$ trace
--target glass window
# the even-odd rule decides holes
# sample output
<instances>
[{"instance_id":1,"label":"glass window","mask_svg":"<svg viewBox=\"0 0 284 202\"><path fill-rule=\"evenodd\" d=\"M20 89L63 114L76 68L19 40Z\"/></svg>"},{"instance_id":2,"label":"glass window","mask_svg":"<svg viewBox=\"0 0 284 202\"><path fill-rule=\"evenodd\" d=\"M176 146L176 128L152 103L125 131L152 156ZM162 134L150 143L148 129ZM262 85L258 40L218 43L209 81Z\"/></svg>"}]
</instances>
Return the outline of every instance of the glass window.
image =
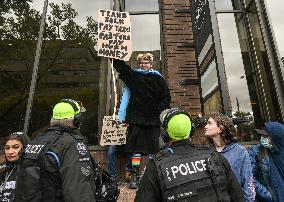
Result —
<instances>
[{"instance_id":1,"label":"glass window","mask_svg":"<svg viewBox=\"0 0 284 202\"><path fill-rule=\"evenodd\" d=\"M125 11L129 12L142 11L158 11L159 9L159 7L158 0L142 0L144 1L138 0L125 0Z\"/></svg>"},{"instance_id":2,"label":"glass window","mask_svg":"<svg viewBox=\"0 0 284 202\"><path fill-rule=\"evenodd\" d=\"M268 11L271 21L275 36L277 45L278 45L279 50L281 58L282 57L284 57L284 38L283 40L284 32L284 24L283 19L284 15L283 13L284 1L280 0L275 0L271 1L266 1Z\"/></svg>"},{"instance_id":3,"label":"glass window","mask_svg":"<svg viewBox=\"0 0 284 202\"><path fill-rule=\"evenodd\" d=\"M251 141L254 137L253 135L254 121L260 123L262 122L259 110L259 105L257 104L256 89L254 81L256 77L252 72L253 63L250 57L247 45L248 41L246 33L244 33L244 19L242 14L218 14L218 23L221 40L223 54L225 66L227 80L228 86L232 109L232 113L233 117L240 118L245 118L249 121L245 123L237 123L237 130L241 141Z\"/></svg>"},{"instance_id":4,"label":"glass window","mask_svg":"<svg viewBox=\"0 0 284 202\"><path fill-rule=\"evenodd\" d=\"M1 14L0 19L1 23L0 28L0 86L0 133L1 137L7 136L12 132L23 130L25 115L30 83L36 45L36 41L38 34L40 13L34 10L30 10L29 4L25 2L19 2L7 1L5 4L1 3ZM18 12L14 12L16 8ZM25 12L28 10L32 12Z\"/></svg>"},{"instance_id":5,"label":"glass window","mask_svg":"<svg viewBox=\"0 0 284 202\"><path fill-rule=\"evenodd\" d=\"M140 53L144 53L149 52L153 54L154 55L154 59L153 68L157 70L161 71L160 46L160 34L159 15L157 14L148 14L144 15L131 15L131 28L132 46L133 50L132 55L130 61L130 65L134 67L137 67L138 65L136 61L137 55Z\"/></svg>"},{"instance_id":6,"label":"glass window","mask_svg":"<svg viewBox=\"0 0 284 202\"><path fill-rule=\"evenodd\" d=\"M277 111L279 111L279 107L276 101L271 98L276 97L276 96L268 58L262 35L260 24L258 18L257 10L254 1L250 1L248 4L247 13L229 14L218 14L218 23L224 59L227 80L232 109L234 117L245 117L248 119L248 123L238 125L238 131L242 141L247 141L254 138L252 130L255 127L261 127L266 120L277 120Z\"/></svg>"},{"instance_id":7,"label":"glass window","mask_svg":"<svg viewBox=\"0 0 284 202\"><path fill-rule=\"evenodd\" d=\"M29 134L33 137L48 127L52 111L52 107L58 101L63 98L71 98L82 101L84 106L87 110L82 117L82 122L81 131L87 137L90 144L97 144L100 124L99 123L105 113L106 94L106 80L108 61L106 58L98 57L95 48L96 42L97 22L97 11L100 9L110 9L110 1L102 0L85 0L84 3L74 0L55 0L49 2L47 21L47 28L45 31L39 66L37 84L35 93L29 130ZM9 90L0 88L4 99L0 100L1 106L0 116L6 116L1 121L6 127L7 132L18 130L22 130L26 107L35 53L36 42L38 34L39 22L32 22L30 18L25 18L27 26L17 30L21 37L20 40L14 40L17 44L10 40L6 40L6 53L9 50L15 54L10 54L8 64L4 70L0 72L2 77L11 82L4 85L10 85ZM35 15L31 17L37 19L42 10L43 5L42 1L35 1L30 4L31 8L38 10ZM1 67L8 62L0 60ZM34 26L36 31L33 36L32 33ZM23 37L27 37L28 41L22 39L26 39ZM28 13L32 13L31 9ZM2 78L0 82L4 82Z\"/></svg>"},{"instance_id":8,"label":"glass window","mask_svg":"<svg viewBox=\"0 0 284 202\"><path fill-rule=\"evenodd\" d=\"M249 8L249 14L248 12L249 21L251 28L252 35L255 49L256 56L258 61L258 65L257 74L261 81L258 85L262 87L263 91L264 107L266 108L266 112L268 115L268 120L276 120L279 118L277 114L278 111L280 111L279 106L277 103L276 99L271 99L277 97L273 81L273 79L271 71L271 65L269 61L268 56L264 42L260 25L257 12L255 3L252 3Z\"/></svg>"},{"instance_id":9,"label":"glass window","mask_svg":"<svg viewBox=\"0 0 284 202\"><path fill-rule=\"evenodd\" d=\"M220 92L218 82L218 78L217 74L216 63L214 59L209 65L207 69L203 75L201 76L201 80L202 98L203 102L204 114L207 114L211 112L222 112L222 108L221 101Z\"/></svg>"},{"instance_id":10,"label":"glass window","mask_svg":"<svg viewBox=\"0 0 284 202\"><path fill-rule=\"evenodd\" d=\"M225 0L216 0L215 3L216 10L233 10L232 3L231 1Z\"/></svg>"},{"instance_id":11,"label":"glass window","mask_svg":"<svg viewBox=\"0 0 284 202\"><path fill-rule=\"evenodd\" d=\"M135 51L139 51L160 50L160 30L159 19L159 15L155 14L150 14L152 15L132 15L131 18L131 30L132 42L133 50Z\"/></svg>"},{"instance_id":12,"label":"glass window","mask_svg":"<svg viewBox=\"0 0 284 202\"><path fill-rule=\"evenodd\" d=\"M248 89L246 76L242 59L242 56L239 42L237 29L235 23L234 24L235 19L234 14L224 14L222 15L218 15L218 22L223 54L226 72L228 87L231 100L232 110L234 112L238 111L242 111L248 113L252 111Z\"/></svg>"}]
</instances>

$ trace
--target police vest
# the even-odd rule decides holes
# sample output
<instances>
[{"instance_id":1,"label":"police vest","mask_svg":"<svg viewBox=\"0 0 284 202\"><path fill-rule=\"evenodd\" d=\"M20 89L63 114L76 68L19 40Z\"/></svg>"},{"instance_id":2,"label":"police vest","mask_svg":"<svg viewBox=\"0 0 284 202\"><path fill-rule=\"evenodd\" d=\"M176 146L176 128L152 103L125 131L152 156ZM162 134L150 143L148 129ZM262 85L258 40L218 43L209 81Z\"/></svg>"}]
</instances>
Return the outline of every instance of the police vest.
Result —
<instances>
[{"instance_id":1,"label":"police vest","mask_svg":"<svg viewBox=\"0 0 284 202\"><path fill-rule=\"evenodd\" d=\"M54 131L45 133L37 138L30 144L26 146L25 153L22 159L20 171L18 174L17 186L16 195L16 202L41 202L46 201L51 202L64 201L63 199L61 186L62 186L59 173L60 163L60 154L56 154L50 151L51 147L56 145L57 141L65 136L63 132L52 130ZM55 162L56 162L55 171L51 173L46 173L44 161L47 155L51 155ZM70 135L75 138L79 145L85 145L82 137L78 135L68 133L69 137Z\"/></svg>"},{"instance_id":2,"label":"police vest","mask_svg":"<svg viewBox=\"0 0 284 202\"><path fill-rule=\"evenodd\" d=\"M210 202L219 201L231 201L227 188L228 181L224 169L219 160L216 154L208 149L202 148L204 149L192 150L194 152L190 154L170 154L158 156L154 161L156 165L164 201L206 201Z\"/></svg>"}]
</instances>

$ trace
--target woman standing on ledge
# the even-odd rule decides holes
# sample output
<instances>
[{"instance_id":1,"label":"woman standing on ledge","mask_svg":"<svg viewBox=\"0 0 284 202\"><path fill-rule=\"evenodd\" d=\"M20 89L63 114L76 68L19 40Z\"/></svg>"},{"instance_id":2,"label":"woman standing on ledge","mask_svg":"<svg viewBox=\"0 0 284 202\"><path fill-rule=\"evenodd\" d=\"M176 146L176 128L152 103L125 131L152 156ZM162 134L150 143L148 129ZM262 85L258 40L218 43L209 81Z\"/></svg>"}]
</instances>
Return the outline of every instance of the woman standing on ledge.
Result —
<instances>
[{"instance_id":1,"label":"woman standing on ledge","mask_svg":"<svg viewBox=\"0 0 284 202\"><path fill-rule=\"evenodd\" d=\"M138 54L137 61L141 69L133 69L123 61L115 59L113 65L115 69L119 72L119 76L129 90L129 99L126 101L127 105L125 108L126 112L125 121L128 125L128 133L125 151L132 154L132 180L130 184L130 188L137 188L139 183L139 171L141 155L156 154L159 150L160 123L159 116L163 110L170 108L170 92L166 82L160 73L152 69L153 61L153 55L149 53L144 54Z\"/></svg>"}]
</instances>

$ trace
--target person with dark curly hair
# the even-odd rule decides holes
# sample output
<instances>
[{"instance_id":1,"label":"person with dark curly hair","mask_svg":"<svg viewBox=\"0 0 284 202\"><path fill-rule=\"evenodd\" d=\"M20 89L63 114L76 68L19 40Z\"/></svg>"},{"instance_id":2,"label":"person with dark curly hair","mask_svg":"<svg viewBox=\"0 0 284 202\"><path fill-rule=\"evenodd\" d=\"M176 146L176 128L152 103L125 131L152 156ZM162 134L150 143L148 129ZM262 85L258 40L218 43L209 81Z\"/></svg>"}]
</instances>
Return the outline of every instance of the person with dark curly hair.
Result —
<instances>
[{"instance_id":1,"label":"person with dark curly hair","mask_svg":"<svg viewBox=\"0 0 284 202\"><path fill-rule=\"evenodd\" d=\"M252 167L248 151L241 145L237 143L237 136L235 128L231 118L225 115L217 113L212 113L207 116L208 120L205 129L205 135L216 150L218 152L225 157L228 161L235 175L243 190L246 202L255 200L255 189L252 170Z\"/></svg>"}]
</instances>

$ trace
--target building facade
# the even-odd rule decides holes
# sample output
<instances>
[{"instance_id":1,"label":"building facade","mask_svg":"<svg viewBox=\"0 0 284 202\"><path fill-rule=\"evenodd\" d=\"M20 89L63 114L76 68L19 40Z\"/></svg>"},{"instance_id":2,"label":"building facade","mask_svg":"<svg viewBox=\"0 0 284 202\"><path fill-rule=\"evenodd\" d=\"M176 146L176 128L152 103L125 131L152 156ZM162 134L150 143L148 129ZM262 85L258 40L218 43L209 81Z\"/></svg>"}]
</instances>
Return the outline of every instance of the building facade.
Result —
<instances>
[{"instance_id":1,"label":"building facade","mask_svg":"<svg viewBox=\"0 0 284 202\"><path fill-rule=\"evenodd\" d=\"M14 33L1 40L1 52L5 53L0 58L1 95L0 107L0 132L3 137L14 131L21 131L25 125L29 103L29 91L34 90L34 99L31 110L28 134L34 136L48 126L53 104L62 98L70 97L81 100L87 109L84 119L83 132L88 138L91 145L98 145L102 117L113 113L115 96L120 97L122 85L117 78L112 78L110 63L107 58L97 57L95 40L86 39L85 35L96 37L96 29L97 11L101 9L125 11L130 13L133 52L129 64L135 68L137 55L141 52L150 52L154 54L154 68L158 69L164 76L170 88L172 100L171 107L181 107L194 117L216 111L235 117L242 118L237 126L241 141L249 141L254 139L252 130L256 127L261 128L265 122L271 120L283 122L284 118L284 71L281 59L284 55L284 43L281 38L284 33L284 24L281 17L281 0L270 1L264 0L124 0L85 0L83 4L73 0L56 0L48 7L46 22L50 29L45 29L45 36L40 57L37 81L35 90L31 88L31 82L36 52L36 44L37 34L33 37L22 34L34 29L27 17L21 20L23 29L18 30L18 35ZM29 4L31 10L42 12L44 4L32 0ZM60 9L61 13L66 13L66 20L56 16L56 8ZM118 90L115 95L112 80L117 80ZM0 27L7 33L12 32L7 25ZM41 24L37 17L36 26ZM56 3L60 7L53 7Z\"/></svg>"}]
</instances>

